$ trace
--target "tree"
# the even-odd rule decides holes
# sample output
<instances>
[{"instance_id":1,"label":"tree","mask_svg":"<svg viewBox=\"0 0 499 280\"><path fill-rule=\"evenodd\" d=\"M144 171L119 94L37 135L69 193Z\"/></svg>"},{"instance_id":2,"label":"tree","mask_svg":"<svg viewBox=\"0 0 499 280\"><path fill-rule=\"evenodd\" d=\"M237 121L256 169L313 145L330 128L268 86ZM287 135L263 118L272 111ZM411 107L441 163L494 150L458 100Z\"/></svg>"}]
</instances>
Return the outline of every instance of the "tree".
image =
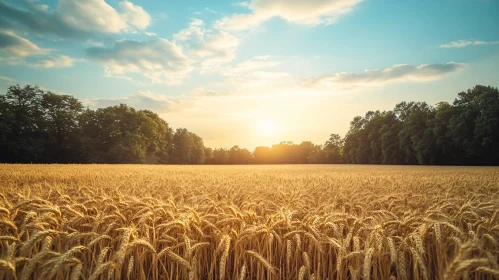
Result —
<instances>
[{"instance_id":1,"label":"tree","mask_svg":"<svg viewBox=\"0 0 499 280\"><path fill-rule=\"evenodd\" d=\"M170 148L170 163L179 164L201 164L205 162L205 147L203 141L200 137L184 128L178 128L173 136L172 141Z\"/></svg>"},{"instance_id":2,"label":"tree","mask_svg":"<svg viewBox=\"0 0 499 280\"><path fill-rule=\"evenodd\" d=\"M272 150L270 147L258 146L260 147L256 147L253 153L253 155L255 163L260 164L268 164L273 163L272 160Z\"/></svg>"},{"instance_id":3,"label":"tree","mask_svg":"<svg viewBox=\"0 0 499 280\"><path fill-rule=\"evenodd\" d=\"M147 110L138 111L143 114L148 118L154 123L154 129L149 135L149 145L147 149L146 156L146 163L168 163L169 159L168 151L169 145L172 141L173 133L167 122L159 117L157 114Z\"/></svg>"},{"instance_id":4,"label":"tree","mask_svg":"<svg viewBox=\"0 0 499 280\"><path fill-rule=\"evenodd\" d=\"M295 145L291 148L295 155L292 160L292 163L301 164L305 164L309 163L309 159L308 158L311 153L316 149L316 145L309 141L304 141L298 145Z\"/></svg>"},{"instance_id":5,"label":"tree","mask_svg":"<svg viewBox=\"0 0 499 280\"><path fill-rule=\"evenodd\" d=\"M319 145L314 145L314 149L310 152L307 158L308 163L313 164L327 164L328 162L328 155L326 151Z\"/></svg>"},{"instance_id":6,"label":"tree","mask_svg":"<svg viewBox=\"0 0 499 280\"><path fill-rule=\"evenodd\" d=\"M231 164L248 164L252 163L253 159L252 153L247 150L248 149L240 148L240 147L236 145L231 148L228 152L228 163Z\"/></svg>"},{"instance_id":7,"label":"tree","mask_svg":"<svg viewBox=\"0 0 499 280\"><path fill-rule=\"evenodd\" d=\"M93 111L88 109L81 114L80 121L83 135L84 149L89 162L103 163L107 162L112 163L165 163L168 159L168 145L171 132L166 122L162 121L154 113L147 111L138 111L126 105L123 104Z\"/></svg>"},{"instance_id":8,"label":"tree","mask_svg":"<svg viewBox=\"0 0 499 280\"><path fill-rule=\"evenodd\" d=\"M421 164L433 164L435 159L434 157L435 153L435 144L432 130L429 124L434 117L434 113L433 108L424 102L412 103L409 109L401 133L404 133L404 141L406 145L411 145L413 151L418 163Z\"/></svg>"},{"instance_id":9,"label":"tree","mask_svg":"<svg viewBox=\"0 0 499 280\"><path fill-rule=\"evenodd\" d=\"M347 163L352 163L365 164L369 163L371 152L371 148L368 131L365 128L370 119L372 118L375 113L371 111L369 111L364 118L359 116L355 117L350 124L350 129L347 133L345 138L344 151L344 156Z\"/></svg>"},{"instance_id":10,"label":"tree","mask_svg":"<svg viewBox=\"0 0 499 280\"><path fill-rule=\"evenodd\" d=\"M381 156L381 164L403 164L403 156L402 152L400 148L399 137L400 132L402 128L402 124L399 120L395 119L394 123L390 124L384 124L379 131L380 135L382 153Z\"/></svg>"},{"instance_id":11,"label":"tree","mask_svg":"<svg viewBox=\"0 0 499 280\"><path fill-rule=\"evenodd\" d=\"M205 158L205 162L203 163L208 164L213 164L213 149L208 147L207 146L204 150Z\"/></svg>"},{"instance_id":12,"label":"tree","mask_svg":"<svg viewBox=\"0 0 499 280\"><path fill-rule=\"evenodd\" d=\"M80 101L73 97L68 95L60 95L50 92L42 93L41 108L45 116L45 124L47 135L46 144L46 153L45 157L46 161L51 162L67 163L72 162L82 162L83 160L80 141L81 137L81 133L78 121L79 117L83 110L83 106Z\"/></svg>"},{"instance_id":13,"label":"tree","mask_svg":"<svg viewBox=\"0 0 499 280\"><path fill-rule=\"evenodd\" d=\"M228 150L221 148L219 149L214 149L213 152L213 156L212 163L215 164L228 164L229 162Z\"/></svg>"},{"instance_id":14,"label":"tree","mask_svg":"<svg viewBox=\"0 0 499 280\"><path fill-rule=\"evenodd\" d=\"M325 159L325 163L337 164L342 163L343 163L343 140L340 136L339 134L331 134L328 140L323 146L322 149L324 151L326 160Z\"/></svg>"},{"instance_id":15,"label":"tree","mask_svg":"<svg viewBox=\"0 0 499 280\"><path fill-rule=\"evenodd\" d=\"M3 151L0 154L0 162L12 162L13 158L12 159L11 149L13 134L13 128L14 114L13 105L7 101L6 95L1 95L0 98L0 151Z\"/></svg>"},{"instance_id":16,"label":"tree","mask_svg":"<svg viewBox=\"0 0 499 280\"><path fill-rule=\"evenodd\" d=\"M190 164L191 160L191 154L192 144L190 134L188 130L184 128L177 128L172 138L172 142L169 150L170 156L170 163L179 164Z\"/></svg>"},{"instance_id":17,"label":"tree","mask_svg":"<svg viewBox=\"0 0 499 280\"><path fill-rule=\"evenodd\" d=\"M449 122L449 130L456 147L464 152L465 156L465 161L472 164L497 164L499 161L499 131L499 92L496 88L477 85L472 89L458 94L458 98L454 102L455 112Z\"/></svg>"},{"instance_id":18,"label":"tree","mask_svg":"<svg viewBox=\"0 0 499 280\"><path fill-rule=\"evenodd\" d=\"M6 95L0 100L1 120L1 126L3 127L0 138L2 151L2 160L5 162L30 162L37 163L45 161L44 155L45 125L41 103L43 92L40 88L29 85L22 87L18 85L14 85L9 87Z\"/></svg>"},{"instance_id":19,"label":"tree","mask_svg":"<svg viewBox=\"0 0 499 280\"><path fill-rule=\"evenodd\" d=\"M286 140L268 147L258 146L253 153L236 145L229 149L212 149L205 146L202 138L184 128L179 128L173 131L166 122L155 113L147 110L136 110L124 104L93 110L84 107L79 100L69 95L60 95L29 85L23 86L10 86L6 94L0 96L0 162L49 163L126 163L221 164L294 164L317 163L404 164L449 164L494 165L499 164L499 92L497 88L478 85L460 93L453 103L441 102L433 107L424 102L399 102L392 111L369 111L363 116L357 116L350 123L350 128L343 140L338 134L331 134L323 145L316 145L308 140L298 144Z\"/></svg>"},{"instance_id":20,"label":"tree","mask_svg":"<svg viewBox=\"0 0 499 280\"><path fill-rule=\"evenodd\" d=\"M433 131L433 134L436 146L435 163L438 164L458 164L463 162L463 152L458 149L452 139L451 132L449 126L450 121L456 112L454 107L447 102L441 102L436 104L435 109L435 115L433 120L430 124Z\"/></svg>"},{"instance_id":21,"label":"tree","mask_svg":"<svg viewBox=\"0 0 499 280\"><path fill-rule=\"evenodd\" d=\"M194 133L190 132L189 135L191 140L190 140L192 145L191 149L191 153L190 164L203 164L205 161L205 148L204 143L201 137L200 137Z\"/></svg>"}]
</instances>

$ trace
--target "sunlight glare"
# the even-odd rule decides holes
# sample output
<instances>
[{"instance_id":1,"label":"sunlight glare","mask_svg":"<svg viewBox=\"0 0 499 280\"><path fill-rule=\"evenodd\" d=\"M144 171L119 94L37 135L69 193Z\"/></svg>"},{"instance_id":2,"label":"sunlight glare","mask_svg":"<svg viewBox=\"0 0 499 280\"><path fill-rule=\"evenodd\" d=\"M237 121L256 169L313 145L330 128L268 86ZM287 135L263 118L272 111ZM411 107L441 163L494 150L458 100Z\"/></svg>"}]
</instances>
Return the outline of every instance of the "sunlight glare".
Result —
<instances>
[{"instance_id":1,"label":"sunlight glare","mask_svg":"<svg viewBox=\"0 0 499 280\"><path fill-rule=\"evenodd\" d=\"M274 122L269 120L261 120L257 122L257 130L260 136L268 136L272 135L275 131L275 129Z\"/></svg>"}]
</instances>

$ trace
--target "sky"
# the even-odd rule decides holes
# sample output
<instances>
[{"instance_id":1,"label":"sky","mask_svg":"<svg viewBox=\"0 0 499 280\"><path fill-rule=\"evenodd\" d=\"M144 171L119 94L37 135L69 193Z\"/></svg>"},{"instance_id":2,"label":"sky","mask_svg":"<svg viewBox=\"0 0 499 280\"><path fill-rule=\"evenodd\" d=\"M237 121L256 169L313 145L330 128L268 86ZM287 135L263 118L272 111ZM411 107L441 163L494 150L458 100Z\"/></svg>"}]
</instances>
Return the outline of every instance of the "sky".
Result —
<instances>
[{"instance_id":1,"label":"sky","mask_svg":"<svg viewBox=\"0 0 499 280\"><path fill-rule=\"evenodd\" d=\"M178 1L156 0L0 0L0 92L5 93L11 84L31 84L56 93L73 95L89 107L94 109L123 103L138 109L147 109L156 112L174 128L184 127L202 137L206 146L228 148L235 145L251 149L257 146L274 144L283 141L324 143L331 133L346 134L352 119L371 110L391 110L400 101L425 101L432 105L442 101L453 101L457 93L479 84L499 87L499 0L247 0L188 0Z\"/></svg>"}]
</instances>

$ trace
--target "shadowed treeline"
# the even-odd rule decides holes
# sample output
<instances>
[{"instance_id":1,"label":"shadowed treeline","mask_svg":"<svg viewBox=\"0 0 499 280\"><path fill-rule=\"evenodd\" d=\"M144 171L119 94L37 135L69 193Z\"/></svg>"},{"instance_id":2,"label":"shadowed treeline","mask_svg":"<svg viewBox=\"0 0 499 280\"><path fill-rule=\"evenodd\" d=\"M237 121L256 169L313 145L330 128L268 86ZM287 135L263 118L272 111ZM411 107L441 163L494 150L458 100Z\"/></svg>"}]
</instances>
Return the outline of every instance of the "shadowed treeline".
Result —
<instances>
[{"instance_id":1,"label":"shadowed treeline","mask_svg":"<svg viewBox=\"0 0 499 280\"><path fill-rule=\"evenodd\" d=\"M393 111L375 112L370 111L363 117L355 117L345 138L343 150L343 156L346 163L381 164L433 164L452 165L456 164L465 165L499 165L499 92L497 88L477 85L472 89L460 93L453 103L441 102L432 107L424 102L403 102L396 105Z\"/></svg>"},{"instance_id":2,"label":"shadowed treeline","mask_svg":"<svg viewBox=\"0 0 499 280\"><path fill-rule=\"evenodd\" d=\"M174 130L155 113L147 110L136 110L124 104L93 110L84 107L78 99L68 95L58 95L29 85L23 86L10 86L5 95L0 95L0 162L13 163L142 163L165 164L291 164L322 163L401 164L499 165L499 92L497 88L481 86L460 93L453 103L441 102L434 107L422 102L403 102L396 105L393 111L370 111L363 117L355 117L344 139L335 133L321 146L308 141L297 144L290 142L282 142L271 147L258 147L252 152L238 146L227 149L213 149L205 147L202 138L184 128Z\"/></svg>"}]
</instances>

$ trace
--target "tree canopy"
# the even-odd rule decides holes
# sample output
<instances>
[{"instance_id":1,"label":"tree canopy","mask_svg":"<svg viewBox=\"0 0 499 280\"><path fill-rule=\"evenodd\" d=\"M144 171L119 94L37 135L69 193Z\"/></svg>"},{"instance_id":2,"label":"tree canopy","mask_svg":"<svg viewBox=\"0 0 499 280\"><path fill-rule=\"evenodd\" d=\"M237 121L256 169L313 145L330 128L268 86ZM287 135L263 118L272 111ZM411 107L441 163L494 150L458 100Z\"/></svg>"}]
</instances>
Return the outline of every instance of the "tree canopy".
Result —
<instances>
[{"instance_id":1,"label":"tree canopy","mask_svg":"<svg viewBox=\"0 0 499 280\"><path fill-rule=\"evenodd\" d=\"M383 112L369 112L363 117L356 117L351 123L351 127L344 140L344 158L347 163L415 164L465 165L499 165L499 92L497 88L478 85L471 89L460 93L453 103L441 102L432 107L424 102L403 102L396 105L393 111Z\"/></svg>"},{"instance_id":2,"label":"tree canopy","mask_svg":"<svg viewBox=\"0 0 499 280\"><path fill-rule=\"evenodd\" d=\"M401 102L390 111L369 111L363 116L357 116L350 123L350 128L344 138L337 134L331 134L324 144L318 145L308 141L297 144L286 141L268 147L260 146L252 152L236 145L229 149L221 148L212 149L205 146L202 138L185 128L172 129L169 124L155 113L147 110L137 110L124 104L96 109L85 108L81 102L72 96L56 94L30 85L23 86L12 85L4 95L0 95L0 162L9 163L127 163L172 164L336 164L343 163L366 164L392 164L499 165L499 92L497 88L478 85L466 91L460 92L453 103L441 102L433 106L423 102Z\"/></svg>"}]
</instances>

